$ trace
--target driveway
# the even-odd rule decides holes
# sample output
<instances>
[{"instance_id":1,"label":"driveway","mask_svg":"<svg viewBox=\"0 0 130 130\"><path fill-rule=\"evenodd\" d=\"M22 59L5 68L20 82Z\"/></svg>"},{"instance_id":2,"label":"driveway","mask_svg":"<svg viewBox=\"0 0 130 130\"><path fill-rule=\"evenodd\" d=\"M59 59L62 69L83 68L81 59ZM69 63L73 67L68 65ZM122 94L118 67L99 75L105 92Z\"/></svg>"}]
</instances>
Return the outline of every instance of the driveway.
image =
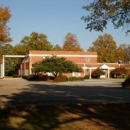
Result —
<instances>
[{"instance_id":1,"label":"driveway","mask_svg":"<svg viewBox=\"0 0 130 130\"><path fill-rule=\"evenodd\" d=\"M82 104L93 104L99 103L97 104L108 103L130 103L130 89L123 89L121 88L121 84L124 80L103 79L99 80L90 80L78 82L73 82L55 83L51 83L40 81L27 81L23 79L1 79L0 82L0 106L19 105L57 105Z\"/></svg>"}]
</instances>

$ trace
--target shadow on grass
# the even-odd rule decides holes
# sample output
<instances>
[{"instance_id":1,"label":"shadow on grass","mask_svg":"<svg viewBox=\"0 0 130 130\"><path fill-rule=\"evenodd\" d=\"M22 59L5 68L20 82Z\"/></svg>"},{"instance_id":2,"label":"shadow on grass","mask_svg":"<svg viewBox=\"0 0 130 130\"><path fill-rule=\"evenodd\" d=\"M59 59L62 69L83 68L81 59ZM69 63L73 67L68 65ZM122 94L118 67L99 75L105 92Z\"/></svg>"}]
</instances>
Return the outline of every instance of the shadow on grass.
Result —
<instances>
[{"instance_id":1,"label":"shadow on grass","mask_svg":"<svg viewBox=\"0 0 130 130\"><path fill-rule=\"evenodd\" d=\"M27 88L23 88L21 93L16 93L11 96L1 95L0 97L8 99L8 102L2 102L7 107L1 106L0 113L0 129L3 130L59 130L57 129L64 130L86 130L90 129L95 130L99 130L103 129L108 130L114 130L118 129L121 130L125 130L130 129L130 122L129 124L130 116L130 103L120 103L126 101L130 101L130 90L126 90L119 88L113 88L97 86L98 87L86 86L88 87L82 86L68 86L37 84L32 84ZM101 104L105 102L107 104ZM116 104L113 102L117 102Z\"/></svg>"}]
</instances>

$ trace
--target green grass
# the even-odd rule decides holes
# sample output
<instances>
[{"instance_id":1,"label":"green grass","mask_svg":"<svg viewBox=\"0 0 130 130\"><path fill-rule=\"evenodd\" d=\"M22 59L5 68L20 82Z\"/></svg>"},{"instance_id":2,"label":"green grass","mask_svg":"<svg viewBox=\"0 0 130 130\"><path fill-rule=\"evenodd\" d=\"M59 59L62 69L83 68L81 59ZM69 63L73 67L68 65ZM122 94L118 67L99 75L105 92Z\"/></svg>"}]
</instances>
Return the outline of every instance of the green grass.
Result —
<instances>
[{"instance_id":1,"label":"green grass","mask_svg":"<svg viewBox=\"0 0 130 130\"><path fill-rule=\"evenodd\" d=\"M1 107L0 110L0 130L129 130L130 128L130 122L129 124L130 118L130 104L100 104L98 105L80 105L60 106L25 106Z\"/></svg>"}]
</instances>

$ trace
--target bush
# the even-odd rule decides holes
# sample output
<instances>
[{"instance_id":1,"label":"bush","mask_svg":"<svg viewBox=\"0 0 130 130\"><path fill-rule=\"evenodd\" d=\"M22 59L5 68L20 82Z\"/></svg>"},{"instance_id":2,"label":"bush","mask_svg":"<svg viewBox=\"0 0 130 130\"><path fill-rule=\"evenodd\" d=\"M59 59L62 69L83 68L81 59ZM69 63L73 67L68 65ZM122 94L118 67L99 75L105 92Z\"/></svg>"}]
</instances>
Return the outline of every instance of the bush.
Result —
<instances>
[{"instance_id":1,"label":"bush","mask_svg":"<svg viewBox=\"0 0 130 130\"><path fill-rule=\"evenodd\" d=\"M71 76L73 77L69 77L68 80L71 81L76 81L77 79L78 78Z\"/></svg>"},{"instance_id":2,"label":"bush","mask_svg":"<svg viewBox=\"0 0 130 130\"><path fill-rule=\"evenodd\" d=\"M85 79L89 79L91 77L89 75L85 75L84 78Z\"/></svg>"},{"instance_id":3,"label":"bush","mask_svg":"<svg viewBox=\"0 0 130 130\"><path fill-rule=\"evenodd\" d=\"M38 80L38 75L35 75L31 74L27 76L27 80Z\"/></svg>"},{"instance_id":4,"label":"bush","mask_svg":"<svg viewBox=\"0 0 130 130\"><path fill-rule=\"evenodd\" d=\"M35 75L31 74L27 76L26 75L22 76L23 79L32 80L38 80L38 75Z\"/></svg>"},{"instance_id":5,"label":"bush","mask_svg":"<svg viewBox=\"0 0 130 130\"><path fill-rule=\"evenodd\" d=\"M73 77L69 77L68 80L71 81L83 81L84 79L84 77L77 77L71 76Z\"/></svg>"},{"instance_id":6,"label":"bush","mask_svg":"<svg viewBox=\"0 0 130 130\"><path fill-rule=\"evenodd\" d=\"M14 73L13 78L17 78L22 77L17 74L15 74Z\"/></svg>"},{"instance_id":7,"label":"bush","mask_svg":"<svg viewBox=\"0 0 130 130\"><path fill-rule=\"evenodd\" d=\"M28 76L24 75L22 75L23 80L24 79L27 79Z\"/></svg>"},{"instance_id":8,"label":"bush","mask_svg":"<svg viewBox=\"0 0 130 130\"><path fill-rule=\"evenodd\" d=\"M61 75L57 76L54 80L54 82L66 82L68 80L66 76L59 76Z\"/></svg>"},{"instance_id":9,"label":"bush","mask_svg":"<svg viewBox=\"0 0 130 130\"><path fill-rule=\"evenodd\" d=\"M122 84L122 87L125 88L130 88L130 76L128 76Z\"/></svg>"}]
</instances>

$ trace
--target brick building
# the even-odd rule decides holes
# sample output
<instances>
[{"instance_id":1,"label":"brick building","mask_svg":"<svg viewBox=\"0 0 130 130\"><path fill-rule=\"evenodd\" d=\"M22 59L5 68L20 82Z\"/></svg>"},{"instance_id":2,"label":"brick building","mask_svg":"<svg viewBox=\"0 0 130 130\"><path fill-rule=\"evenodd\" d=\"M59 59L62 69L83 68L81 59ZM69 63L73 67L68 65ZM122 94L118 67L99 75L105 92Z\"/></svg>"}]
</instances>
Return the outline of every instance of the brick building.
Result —
<instances>
[{"instance_id":1,"label":"brick building","mask_svg":"<svg viewBox=\"0 0 130 130\"><path fill-rule=\"evenodd\" d=\"M68 60L70 60L74 62L80 66L83 70L83 72L79 73L75 72L67 74L67 76L80 76L82 77L89 74L91 79L91 75L92 71L98 68L102 69L105 73L105 74L100 77L103 78L109 78L110 76L110 71L120 66L119 65L118 63L97 63L97 53L95 52L85 52L69 51L29 51L25 56L22 61L20 67L19 71L19 75L27 75L32 74L32 70L34 63L44 59L45 57L54 55L58 57L64 57Z\"/></svg>"},{"instance_id":2,"label":"brick building","mask_svg":"<svg viewBox=\"0 0 130 130\"><path fill-rule=\"evenodd\" d=\"M80 76L82 77L89 74L91 79L91 75L92 71L98 68L102 69L105 73L104 75L101 75L101 78L110 78L110 71L111 71L120 66L124 66L125 68L130 70L130 64L126 64L112 63L97 63L97 58L98 56L96 52L86 52L68 51L38 51L34 50L36 51L30 51L24 55L5 55L3 56L3 60L1 66L1 77L2 79L5 75L5 58L8 57L19 58L19 67L18 74L21 75L27 75L32 74L32 69L34 65L34 63L40 61L44 59L45 57L54 55L55 56L60 57L64 57L68 60L70 60L74 62L79 66L82 67L83 71L84 72L79 73L75 72L67 74L67 76Z\"/></svg>"}]
</instances>

